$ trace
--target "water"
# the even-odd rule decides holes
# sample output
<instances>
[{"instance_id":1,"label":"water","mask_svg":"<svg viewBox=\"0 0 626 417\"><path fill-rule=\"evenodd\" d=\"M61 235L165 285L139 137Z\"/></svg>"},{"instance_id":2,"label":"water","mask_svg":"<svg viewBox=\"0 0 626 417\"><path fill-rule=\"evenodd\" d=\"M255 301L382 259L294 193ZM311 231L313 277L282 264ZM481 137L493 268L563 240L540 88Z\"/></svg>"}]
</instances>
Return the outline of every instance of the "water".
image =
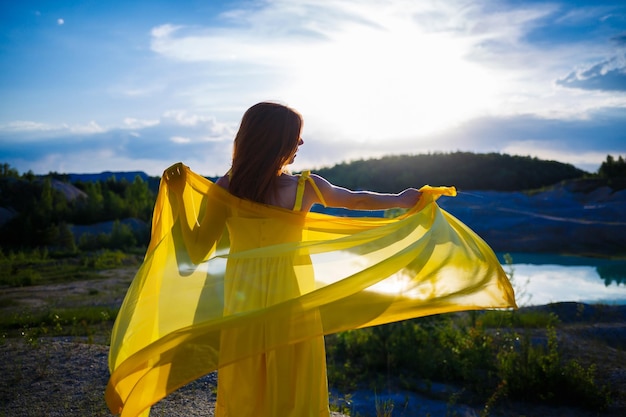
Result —
<instances>
[{"instance_id":1,"label":"water","mask_svg":"<svg viewBox=\"0 0 626 417\"><path fill-rule=\"evenodd\" d=\"M539 305L555 302L573 301L594 304L602 303L626 305L626 260L611 260L571 256L544 254L519 254L512 253L512 265L506 265L503 253L497 255L509 275L512 270L513 279L517 300L520 306Z\"/></svg>"}]
</instances>

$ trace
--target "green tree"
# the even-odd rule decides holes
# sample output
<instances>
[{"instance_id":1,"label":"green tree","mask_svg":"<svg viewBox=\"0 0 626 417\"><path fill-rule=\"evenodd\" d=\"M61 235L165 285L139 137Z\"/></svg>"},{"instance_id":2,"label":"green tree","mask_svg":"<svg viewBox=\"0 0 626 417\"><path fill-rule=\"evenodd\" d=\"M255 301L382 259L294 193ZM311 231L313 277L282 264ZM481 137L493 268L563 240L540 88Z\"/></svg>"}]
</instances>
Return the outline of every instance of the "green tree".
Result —
<instances>
[{"instance_id":1,"label":"green tree","mask_svg":"<svg viewBox=\"0 0 626 417\"><path fill-rule=\"evenodd\" d=\"M122 223L118 220L116 220L113 225L113 227L110 239L110 247L116 249L128 249L133 247L137 245L137 241L131 228L127 225Z\"/></svg>"},{"instance_id":2,"label":"green tree","mask_svg":"<svg viewBox=\"0 0 626 417\"><path fill-rule=\"evenodd\" d=\"M90 183L88 195L88 207L89 213L93 216L93 220L100 220L104 212L104 198L100 181L95 183Z\"/></svg>"},{"instance_id":3,"label":"green tree","mask_svg":"<svg viewBox=\"0 0 626 417\"><path fill-rule=\"evenodd\" d=\"M42 187L39 200L36 205L39 211L45 216L50 216L53 210L53 191L51 182L50 178L46 178L43 183L43 187Z\"/></svg>"},{"instance_id":4,"label":"green tree","mask_svg":"<svg viewBox=\"0 0 626 417\"><path fill-rule=\"evenodd\" d=\"M103 194L104 212L108 220L109 219L119 219L125 217L126 211L126 203L121 196L117 194L111 190L106 190Z\"/></svg>"},{"instance_id":5,"label":"green tree","mask_svg":"<svg viewBox=\"0 0 626 417\"><path fill-rule=\"evenodd\" d=\"M140 176L136 176L132 184L129 185L126 189L124 195L130 217L134 217L139 218L145 221L149 220L153 204L154 204L154 195L150 190L146 181L145 183Z\"/></svg>"},{"instance_id":6,"label":"green tree","mask_svg":"<svg viewBox=\"0 0 626 417\"><path fill-rule=\"evenodd\" d=\"M0 164L0 178L19 178L19 174L17 170L13 168L7 163L4 163Z\"/></svg>"},{"instance_id":7,"label":"green tree","mask_svg":"<svg viewBox=\"0 0 626 417\"><path fill-rule=\"evenodd\" d=\"M612 155L607 155L606 161L603 162L600 167L598 173L600 177L609 179L620 178L626 178L626 162L622 156L620 155L616 161Z\"/></svg>"},{"instance_id":8,"label":"green tree","mask_svg":"<svg viewBox=\"0 0 626 417\"><path fill-rule=\"evenodd\" d=\"M76 253L77 249L75 238L69 226L66 222L61 222L58 227L59 231L58 242L58 246L72 253Z\"/></svg>"}]
</instances>

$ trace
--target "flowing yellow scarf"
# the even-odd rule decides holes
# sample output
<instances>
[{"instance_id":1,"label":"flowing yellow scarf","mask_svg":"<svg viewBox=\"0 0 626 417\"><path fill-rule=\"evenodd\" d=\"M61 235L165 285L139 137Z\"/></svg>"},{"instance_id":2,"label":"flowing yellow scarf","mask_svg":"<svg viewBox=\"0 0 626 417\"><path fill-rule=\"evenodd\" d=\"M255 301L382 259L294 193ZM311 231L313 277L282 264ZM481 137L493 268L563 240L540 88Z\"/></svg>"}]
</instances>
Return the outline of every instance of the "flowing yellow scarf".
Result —
<instances>
[{"instance_id":1,"label":"flowing yellow scarf","mask_svg":"<svg viewBox=\"0 0 626 417\"><path fill-rule=\"evenodd\" d=\"M422 196L416 207L395 218L356 218L292 211L238 199L217 185L185 168L187 172L182 208L171 197L166 181L162 179L154 210L151 239L144 261L128 291L113 328L109 359L110 377L105 396L111 413L129 417L148 413L150 406L182 386L223 366L268 350L332 333L440 313L479 309L516 307L513 289L491 248L471 230L435 203L439 196L456 196L454 187L421 187ZM239 230L237 240L259 239L257 247L231 248L228 232L224 232L204 261L198 264L192 263L180 230L178 210L186 210L188 219L198 221L215 207L226 212L229 231ZM258 289L269 302L252 302L249 288L239 292L225 276L226 265L244 265L248 262L273 262L277 259L290 260L289 277L276 277L278 284ZM245 333L279 324L279 330L270 332L263 337L225 347L222 339L230 332ZM260 235L248 225L271 221ZM223 220L211 227L226 228ZM231 308L239 299L244 307ZM294 234L298 236L281 239L283 234ZM270 239L270 244L263 244L262 239Z\"/></svg>"}]
</instances>

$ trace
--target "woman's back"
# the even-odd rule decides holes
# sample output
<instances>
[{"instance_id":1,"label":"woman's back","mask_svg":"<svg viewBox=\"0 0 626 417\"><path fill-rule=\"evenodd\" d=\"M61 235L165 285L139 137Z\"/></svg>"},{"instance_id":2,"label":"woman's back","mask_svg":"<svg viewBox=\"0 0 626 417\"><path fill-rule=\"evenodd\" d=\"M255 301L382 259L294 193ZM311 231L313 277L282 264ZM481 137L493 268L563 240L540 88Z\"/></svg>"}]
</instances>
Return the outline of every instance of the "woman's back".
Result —
<instances>
[{"instance_id":1,"label":"woman's back","mask_svg":"<svg viewBox=\"0 0 626 417\"><path fill-rule=\"evenodd\" d=\"M305 187L303 180L299 182L301 175L294 176L294 175L283 173L276 177L273 188L268 194L266 204L290 210L299 211L309 211L311 204L306 204L301 207L296 207L296 196L298 191L298 187ZM227 190L229 189L229 175L222 176L224 177L219 178L216 184ZM305 179L308 178L308 171L302 174L305 175ZM306 198L304 203L307 203Z\"/></svg>"},{"instance_id":2,"label":"woman's back","mask_svg":"<svg viewBox=\"0 0 626 417\"><path fill-rule=\"evenodd\" d=\"M305 215L311 204L306 201L304 208L302 202L309 172L305 172L302 182L298 180L303 176L295 176L287 174L283 174L277 177L274 188L271 192L267 204L274 207L273 216L267 216L267 211L263 210L264 214L260 214L258 203L241 200L239 205L232 208L226 219L231 241L231 253L256 248L283 243L300 241L302 237L302 227ZM228 177L224 176L216 183L228 190Z\"/></svg>"}]
</instances>

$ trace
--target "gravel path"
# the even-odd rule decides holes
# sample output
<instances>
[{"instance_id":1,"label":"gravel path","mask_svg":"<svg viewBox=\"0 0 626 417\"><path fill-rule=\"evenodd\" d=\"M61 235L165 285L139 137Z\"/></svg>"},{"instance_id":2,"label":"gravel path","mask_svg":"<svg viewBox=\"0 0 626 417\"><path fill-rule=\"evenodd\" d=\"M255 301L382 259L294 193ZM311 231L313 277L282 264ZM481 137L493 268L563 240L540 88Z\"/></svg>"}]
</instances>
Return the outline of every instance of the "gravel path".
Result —
<instances>
[{"instance_id":1,"label":"gravel path","mask_svg":"<svg viewBox=\"0 0 626 417\"><path fill-rule=\"evenodd\" d=\"M107 366L108 347L104 345L83 343L69 338L40 339L37 344L27 343L19 339L6 339L0 343L0 417L60 417L73 416L88 417L111 416L103 397L109 374ZM151 412L151 417L213 417L216 388L216 374L212 373L178 390L154 406ZM332 413L333 417L342 417L342 414Z\"/></svg>"}]
</instances>

